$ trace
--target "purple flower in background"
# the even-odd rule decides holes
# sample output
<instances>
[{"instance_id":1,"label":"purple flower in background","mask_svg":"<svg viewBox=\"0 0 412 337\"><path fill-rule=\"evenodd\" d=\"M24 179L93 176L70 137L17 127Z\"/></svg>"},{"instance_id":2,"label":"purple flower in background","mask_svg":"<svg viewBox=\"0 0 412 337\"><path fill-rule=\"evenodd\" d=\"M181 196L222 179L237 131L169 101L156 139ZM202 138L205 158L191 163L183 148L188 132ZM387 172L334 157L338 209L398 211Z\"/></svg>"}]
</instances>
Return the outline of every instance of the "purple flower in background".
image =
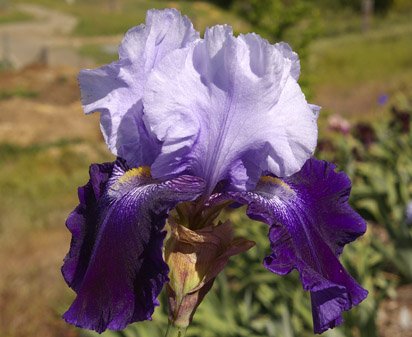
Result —
<instances>
[{"instance_id":1,"label":"purple flower in background","mask_svg":"<svg viewBox=\"0 0 412 337\"><path fill-rule=\"evenodd\" d=\"M340 115L338 114L334 114L328 118L328 128L333 131L338 132L344 135L348 135L349 134L351 129L351 125L348 120L347 120Z\"/></svg>"},{"instance_id":2,"label":"purple flower in background","mask_svg":"<svg viewBox=\"0 0 412 337\"><path fill-rule=\"evenodd\" d=\"M412 223L412 201L409 201L407 205L406 204L405 215L405 220L408 225L411 225Z\"/></svg>"},{"instance_id":3,"label":"purple flower in background","mask_svg":"<svg viewBox=\"0 0 412 337\"><path fill-rule=\"evenodd\" d=\"M389 95L385 94L381 94L380 96L379 94L377 101L379 105L384 105L388 102L389 98Z\"/></svg>"},{"instance_id":4,"label":"purple flower in background","mask_svg":"<svg viewBox=\"0 0 412 337\"><path fill-rule=\"evenodd\" d=\"M187 302L199 303L230 256L250 248L250 241L228 238L228 224L215 226L213 222L221 209L232 203L246 204L248 217L268 224L271 250L263 265L272 272L283 275L294 269L299 271L304 289L311 293L315 333L320 333L342 322L342 313L362 301L368 295L344 269L338 259L345 245L364 233L365 222L348 204L351 182L345 174L335 172L335 165L312 158L316 144L318 107L307 103L297 82L300 71L299 59L286 43L270 44L256 34L233 36L230 26L217 26L207 29L202 40L189 20L177 10L149 10L145 23L128 31L119 49L119 61L95 70L83 70L79 76L83 106L86 113L100 112L102 133L109 148L118 158L114 163L94 164L90 167L90 181L79 189L80 204L70 215L66 223L73 236L70 250L62 268L66 282L78 295L64 317L71 324L101 332L107 329L121 330L130 323L150 319L161 290L172 275L178 279L172 265L165 264L163 253L165 235L164 228L167 218L173 224L179 249L168 261L181 261L186 246L204 244L203 240L213 240L217 250L208 255L207 250L198 249L202 261L213 255L213 267L203 272L196 270L203 278L188 290L184 287L178 292L174 281L167 284L175 305L179 296L191 295ZM188 228L180 231L177 226Z\"/></svg>"}]
</instances>

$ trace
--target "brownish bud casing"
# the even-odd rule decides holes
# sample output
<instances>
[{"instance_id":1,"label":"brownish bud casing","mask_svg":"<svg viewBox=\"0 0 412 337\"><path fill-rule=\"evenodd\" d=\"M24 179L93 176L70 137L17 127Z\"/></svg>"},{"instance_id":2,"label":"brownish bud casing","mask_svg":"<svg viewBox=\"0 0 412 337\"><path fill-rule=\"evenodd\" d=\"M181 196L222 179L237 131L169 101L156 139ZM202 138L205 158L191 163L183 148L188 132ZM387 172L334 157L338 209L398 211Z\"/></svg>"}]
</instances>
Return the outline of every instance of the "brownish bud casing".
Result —
<instances>
[{"instance_id":1,"label":"brownish bud casing","mask_svg":"<svg viewBox=\"0 0 412 337\"><path fill-rule=\"evenodd\" d=\"M225 267L230 257L246 251L254 246L255 242L240 238L234 238L234 232L231 224L229 221L213 226L206 227L199 230L193 231L176 223L173 219L169 219L170 232L170 236L165 245L165 259L170 269L169 277L170 281L167 287L169 306L169 319L173 325L184 328L190 324L196 309L212 286L215 278Z\"/></svg>"}]
</instances>

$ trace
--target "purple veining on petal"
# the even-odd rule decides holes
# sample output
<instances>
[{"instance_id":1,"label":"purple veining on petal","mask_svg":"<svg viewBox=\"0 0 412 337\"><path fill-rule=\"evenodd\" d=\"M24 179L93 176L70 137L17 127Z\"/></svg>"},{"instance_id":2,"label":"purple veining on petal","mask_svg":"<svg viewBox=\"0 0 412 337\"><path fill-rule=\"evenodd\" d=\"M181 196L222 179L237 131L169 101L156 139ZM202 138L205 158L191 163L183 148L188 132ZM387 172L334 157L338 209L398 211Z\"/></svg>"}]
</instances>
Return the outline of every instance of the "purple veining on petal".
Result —
<instances>
[{"instance_id":1,"label":"purple veining on petal","mask_svg":"<svg viewBox=\"0 0 412 337\"><path fill-rule=\"evenodd\" d=\"M202 179L190 176L183 176L163 182L157 182L153 180L147 170L141 168L129 170L124 162L119 160L114 164L92 165L90 169L90 181L79 190L79 205L68 218L67 225L73 235L70 250L65 259L62 272L68 285L75 290L77 296L70 308L64 315L65 320L77 326L102 332L106 329L120 330L132 322L150 319L157 301L157 297L167 279L168 268L162 257L162 250L164 235L162 231L168 211L180 201L193 200L201 194L205 186Z\"/></svg>"},{"instance_id":2,"label":"purple veining on petal","mask_svg":"<svg viewBox=\"0 0 412 337\"><path fill-rule=\"evenodd\" d=\"M119 60L110 64L94 70L82 70L79 75L79 81L83 106L85 113L101 112L101 128L107 145L114 154L126 159L129 165L133 166L150 165L159 153L161 144L146 128L142 120L143 112L143 106L141 101L145 84L149 73L163 57L172 51L186 46L198 38L199 34L194 29L189 19L173 9L151 10L147 12L146 25L136 26L127 32L119 48Z\"/></svg>"},{"instance_id":3,"label":"purple veining on petal","mask_svg":"<svg viewBox=\"0 0 412 337\"><path fill-rule=\"evenodd\" d=\"M211 202L215 203L227 199L232 199L240 203L248 205L247 214L253 219L265 222L270 225L269 238L273 253L264 260L265 267L276 274L285 275L295 268L299 271L304 289L310 291L315 332L320 333L342 323L342 312L350 309L359 303L367 296L367 292L350 276L339 262L338 257L342 252L344 245L354 240L366 231L366 223L350 206L348 202L351 185L349 178L342 172L337 173L333 164L310 158L300 172L282 180L274 177L262 177L254 192L234 192L213 196Z\"/></svg>"},{"instance_id":4,"label":"purple veining on petal","mask_svg":"<svg viewBox=\"0 0 412 337\"><path fill-rule=\"evenodd\" d=\"M272 45L255 34L251 34L234 37L229 26L215 26L206 31L204 40L199 40L189 48L174 51L164 58L153 71L148 80L143 99L145 110L144 122L163 144L161 153L152 166L154 177L172 176L185 172L204 178L208 183L209 194L218 182L224 179L230 181L233 189L245 189L256 184L262 171L268 170L278 176L288 176L298 171L313 152L316 145L317 131L315 109L307 103L297 82L299 67L297 55L285 44Z\"/></svg>"},{"instance_id":5,"label":"purple veining on petal","mask_svg":"<svg viewBox=\"0 0 412 337\"><path fill-rule=\"evenodd\" d=\"M62 272L66 281L72 289L77 290L79 285L77 281L81 280L87 268L89 258L93 247L92 243L96 234L96 229L94 225L95 220L93 219L97 202L101 198L108 180L112 173L114 163L105 163L103 164L92 164L89 169L90 179L88 183L78 189L79 204L73 212L69 216L66 221L66 225L72 234L72 238L70 250L66 257Z\"/></svg>"}]
</instances>

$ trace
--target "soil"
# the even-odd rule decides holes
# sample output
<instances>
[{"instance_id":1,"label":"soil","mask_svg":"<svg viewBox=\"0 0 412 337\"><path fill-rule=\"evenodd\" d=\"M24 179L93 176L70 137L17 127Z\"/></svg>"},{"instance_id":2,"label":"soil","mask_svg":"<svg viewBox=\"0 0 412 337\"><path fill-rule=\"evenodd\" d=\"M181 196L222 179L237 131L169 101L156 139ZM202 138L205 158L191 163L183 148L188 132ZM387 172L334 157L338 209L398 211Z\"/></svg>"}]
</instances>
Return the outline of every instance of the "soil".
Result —
<instances>
[{"instance_id":1,"label":"soil","mask_svg":"<svg viewBox=\"0 0 412 337\"><path fill-rule=\"evenodd\" d=\"M38 231L30 232L24 237L15 242L1 240L0 257L1 270L0 285L0 329L6 336L19 337L41 336L46 337L77 337L79 332L60 318L60 314L56 312L56 307L60 312L70 304L62 302L62 298L68 298L69 289L65 285L60 273L60 266L70 241L70 235L63 226L58 229L50 229L46 231ZM66 245L61 243L66 241Z\"/></svg>"},{"instance_id":2,"label":"soil","mask_svg":"<svg viewBox=\"0 0 412 337\"><path fill-rule=\"evenodd\" d=\"M77 69L68 67L50 68L42 66L33 66L22 70L5 73L0 77L0 93L9 93L13 97L0 99L0 143L11 143L24 146L36 143L44 143L67 139L79 138L89 140L102 140L99 127L98 114L88 116L84 115L81 107L79 90L77 82ZM28 98L24 96L33 96Z\"/></svg>"},{"instance_id":3,"label":"soil","mask_svg":"<svg viewBox=\"0 0 412 337\"><path fill-rule=\"evenodd\" d=\"M381 305L378 316L378 324L380 333L380 337L412 337L412 286L411 284L405 285L398 288L396 298L385 300Z\"/></svg>"}]
</instances>

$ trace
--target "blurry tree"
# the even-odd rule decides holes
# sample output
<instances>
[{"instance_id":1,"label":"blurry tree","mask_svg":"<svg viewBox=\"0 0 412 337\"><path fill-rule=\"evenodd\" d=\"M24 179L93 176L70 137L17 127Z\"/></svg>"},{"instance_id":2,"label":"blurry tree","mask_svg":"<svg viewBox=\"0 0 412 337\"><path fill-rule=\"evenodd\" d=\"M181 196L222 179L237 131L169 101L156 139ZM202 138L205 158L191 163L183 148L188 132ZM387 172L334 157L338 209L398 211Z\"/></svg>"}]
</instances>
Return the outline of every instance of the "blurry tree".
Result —
<instances>
[{"instance_id":1,"label":"blurry tree","mask_svg":"<svg viewBox=\"0 0 412 337\"><path fill-rule=\"evenodd\" d=\"M412 2L409 0L393 0L393 5L394 9L398 10L403 12L412 10Z\"/></svg>"},{"instance_id":2,"label":"blurry tree","mask_svg":"<svg viewBox=\"0 0 412 337\"><path fill-rule=\"evenodd\" d=\"M233 2L233 0L209 0L209 2L215 3L217 5L223 8L230 8L232 6Z\"/></svg>"},{"instance_id":3,"label":"blurry tree","mask_svg":"<svg viewBox=\"0 0 412 337\"><path fill-rule=\"evenodd\" d=\"M362 28L363 32L365 32L369 30L371 22L371 17L373 16L374 8L374 0L362 0Z\"/></svg>"},{"instance_id":4,"label":"blurry tree","mask_svg":"<svg viewBox=\"0 0 412 337\"><path fill-rule=\"evenodd\" d=\"M303 0L233 0L233 7L252 24L259 29L261 34L265 35L271 39L279 40L284 38L287 31L289 29L295 25L300 21L311 16L311 6L310 2Z\"/></svg>"},{"instance_id":5,"label":"blurry tree","mask_svg":"<svg viewBox=\"0 0 412 337\"><path fill-rule=\"evenodd\" d=\"M387 13L389 9L393 6L395 1L393 0L338 0L343 7L349 7L357 11L357 12L361 12L365 10L365 6L369 6L372 5L372 11L378 13L383 14ZM373 4L368 4L368 2L372 3Z\"/></svg>"}]
</instances>

